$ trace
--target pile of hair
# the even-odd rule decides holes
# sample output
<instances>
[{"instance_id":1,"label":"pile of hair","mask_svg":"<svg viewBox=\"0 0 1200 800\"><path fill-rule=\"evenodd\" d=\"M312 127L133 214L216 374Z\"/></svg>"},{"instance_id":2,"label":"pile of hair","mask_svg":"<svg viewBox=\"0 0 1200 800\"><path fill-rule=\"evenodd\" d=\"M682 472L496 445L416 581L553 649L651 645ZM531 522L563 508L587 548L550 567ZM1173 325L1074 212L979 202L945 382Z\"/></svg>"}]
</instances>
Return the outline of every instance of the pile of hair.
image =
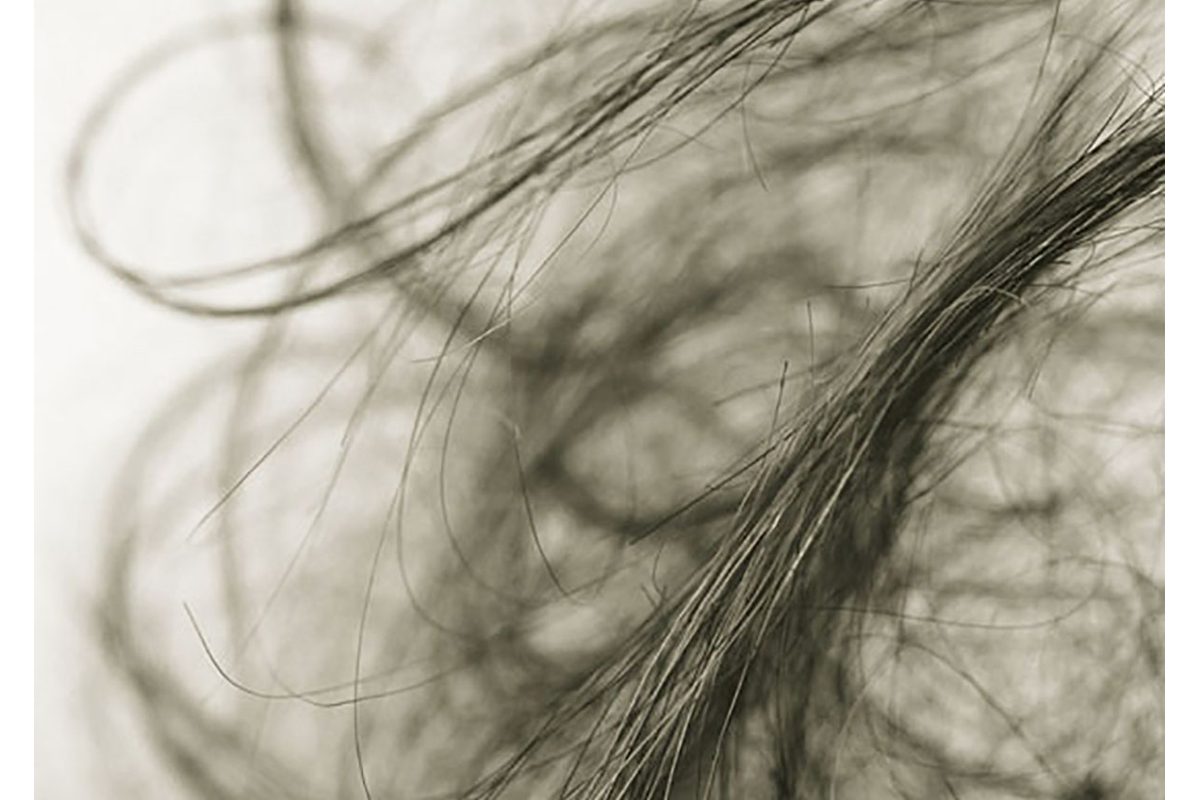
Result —
<instances>
[{"instance_id":1,"label":"pile of hair","mask_svg":"<svg viewBox=\"0 0 1200 800\"><path fill-rule=\"evenodd\" d=\"M68 163L72 222L89 253L142 295L192 314L262 318L251 345L198 376L154 420L118 477L96 632L159 763L176 786L202 798L1150 797L1162 792L1161 358L1164 138L1160 8L1154 2L705 0L553 5L523 28L516 4L469 3L433 23L415 8L360 24L282 0L259 17L217 21L165 43L119 78L88 120ZM277 243L275 251L232 257L199 241L187 265L160 258L172 187L134 214L104 174L103 153L141 92L183 60L238 47L266 72L263 132L289 165L274 191L304 211L216 209ZM462 60L423 102L386 97L403 80L421 87L420 55ZM458 32L422 46L405 25ZM236 161L238 141L220 140L216 152Z\"/></svg>"}]
</instances>

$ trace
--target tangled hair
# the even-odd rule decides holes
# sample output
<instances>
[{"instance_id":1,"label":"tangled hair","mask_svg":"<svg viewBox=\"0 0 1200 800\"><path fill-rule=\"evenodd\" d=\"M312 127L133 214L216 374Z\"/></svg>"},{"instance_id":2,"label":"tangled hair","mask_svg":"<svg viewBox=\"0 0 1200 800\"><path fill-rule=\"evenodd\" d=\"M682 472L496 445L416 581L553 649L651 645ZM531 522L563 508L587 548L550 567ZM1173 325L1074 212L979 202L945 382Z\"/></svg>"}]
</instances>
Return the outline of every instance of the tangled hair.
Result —
<instances>
[{"instance_id":1,"label":"tangled hair","mask_svg":"<svg viewBox=\"0 0 1200 800\"><path fill-rule=\"evenodd\" d=\"M1015 0L666 0L541 6L536 24L507 4L474 2L353 21L280 0L262 15L208 22L160 45L115 80L82 128L67 165L71 221L87 253L140 295L193 316L253 318L252 343L198 375L152 420L118 477L94 631L165 777L178 792L202 798L1124 798L1162 795L1162 274L1164 139L1161 8L1154 2ZM231 117L267 137L261 153L287 160L266 200L247 213L226 195L216 205L234 236L189 233L170 189L139 206L136 175L118 189L103 156L141 96L186 60L239 50L242 82L266 91ZM230 136L215 143L236 183L257 166ZM170 170L199 159L174 152Z\"/></svg>"}]
</instances>

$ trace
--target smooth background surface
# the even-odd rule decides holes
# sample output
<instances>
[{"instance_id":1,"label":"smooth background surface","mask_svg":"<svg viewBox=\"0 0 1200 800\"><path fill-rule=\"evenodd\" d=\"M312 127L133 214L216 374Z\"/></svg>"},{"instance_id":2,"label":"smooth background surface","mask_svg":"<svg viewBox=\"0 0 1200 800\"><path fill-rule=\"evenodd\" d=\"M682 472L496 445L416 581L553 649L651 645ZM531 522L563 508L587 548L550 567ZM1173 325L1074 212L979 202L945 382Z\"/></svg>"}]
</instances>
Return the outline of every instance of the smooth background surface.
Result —
<instances>
[{"instance_id":1,"label":"smooth background surface","mask_svg":"<svg viewBox=\"0 0 1200 800\"><path fill-rule=\"evenodd\" d=\"M117 70L157 38L192 19L228 10L225 4L209 2L117 0L100 4L79 0L39 0L37 5L35 73L35 256L36 450L35 469L36 721L35 769L38 798L108 797L92 753L87 687L98 662L88 645L85 603L94 583L94 569L104 535L103 520L106 492L141 423L173 386L221 346L230 332L214 331L212 325L167 312L142 300L85 257L67 230L63 205L63 162L67 148L85 112Z\"/></svg>"}]
</instances>

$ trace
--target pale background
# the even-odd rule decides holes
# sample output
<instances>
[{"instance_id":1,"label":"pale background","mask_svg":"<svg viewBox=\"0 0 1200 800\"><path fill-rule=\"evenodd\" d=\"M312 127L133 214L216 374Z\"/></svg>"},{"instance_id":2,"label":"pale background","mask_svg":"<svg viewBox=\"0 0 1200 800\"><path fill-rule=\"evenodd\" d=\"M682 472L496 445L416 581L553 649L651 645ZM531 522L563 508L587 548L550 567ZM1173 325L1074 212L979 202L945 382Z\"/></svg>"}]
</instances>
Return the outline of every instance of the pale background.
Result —
<instances>
[{"instance_id":1,"label":"pale background","mask_svg":"<svg viewBox=\"0 0 1200 800\"><path fill-rule=\"evenodd\" d=\"M92 729L84 726L86 687L98 658L87 646L82 604L93 583L107 488L125 452L154 405L228 338L207 324L171 313L143 301L84 257L65 229L62 178L64 153L85 112L117 70L157 38L189 20L224 11L237 4L190 0L107 0L39 0L36 11L35 99L35 253L36 454L35 465L36 724L36 796L43 798L109 797L91 753Z\"/></svg>"}]
</instances>

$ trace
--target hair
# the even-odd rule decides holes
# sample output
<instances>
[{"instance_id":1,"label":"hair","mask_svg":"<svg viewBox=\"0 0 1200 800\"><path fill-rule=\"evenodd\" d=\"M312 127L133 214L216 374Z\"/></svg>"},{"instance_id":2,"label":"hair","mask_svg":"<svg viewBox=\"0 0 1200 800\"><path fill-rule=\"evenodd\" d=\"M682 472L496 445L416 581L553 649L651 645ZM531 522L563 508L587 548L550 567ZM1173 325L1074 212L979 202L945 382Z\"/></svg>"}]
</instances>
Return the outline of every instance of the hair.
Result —
<instances>
[{"instance_id":1,"label":"hair","mask_svg":"<svg viewBox=\"0 0 1200 800\"><path fill-rule=\"evenodd\" d=\"M528 798L1153 797L1162 790L1162 242L1165 133L1161 9L1157 2L704 0L552 5L530 23L518 4L470 3L354 21L281 0L261 15L207 22L161 44L115 79L83 126L67 162L70 220L89 256L146 299L194 316L255 319L246 348L216 361L161 408L117 474L95 632L154 758L173 787L198 797ZM255 133L211 139L219 163L175 151L203 174L268 174L238 148L282 160L269 198L172 199L189 185L160 166L144 211L118 196L104 156L157 80L180 92L207 72L181 64L238 50L238 84L261 92L228 117ZM208 235L197 208L233 233Z\"/></svg>"}]
</instances>

